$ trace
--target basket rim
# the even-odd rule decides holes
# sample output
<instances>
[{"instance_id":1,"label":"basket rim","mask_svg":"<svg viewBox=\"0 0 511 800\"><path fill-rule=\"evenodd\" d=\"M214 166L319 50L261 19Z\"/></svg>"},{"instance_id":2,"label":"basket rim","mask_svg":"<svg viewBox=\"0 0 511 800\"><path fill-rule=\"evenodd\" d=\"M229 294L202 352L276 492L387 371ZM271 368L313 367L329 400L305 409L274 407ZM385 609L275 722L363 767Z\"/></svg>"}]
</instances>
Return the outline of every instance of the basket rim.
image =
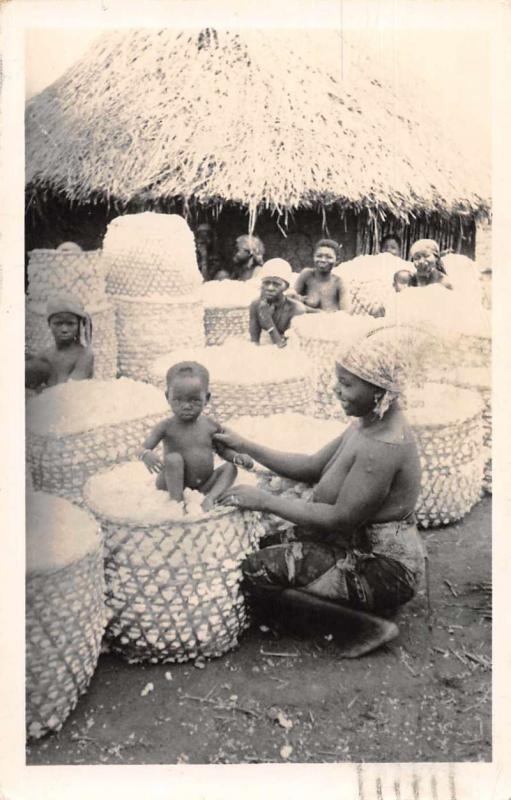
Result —
<instances>
[{"instance_id":1,"label":"basket rim","mask_svg":"<svg viewBox=\"0 0 511 800\"><path fill-rule=\"evenodd\" d=\"M134 417L117 422L113 422L90 428L83 429L78 431L66 432L44 432L40 433L29 428L28 418L26 415L26 431L27 435L36 436L43 439L48 439L61 440L93 432L93 433L102 432L107 429L118 426L132 423L147 419L158 421L166 415L164 411L139 417ZM154 386L153 383L148 385Z\"/></svg>"},{"instance_id":2,"label":"basket rim","mask_svg":"<svg viewBox=\"0 0 511 800\"><path fill-rule=\"evenodd\" d=\"M199 294L171 295L159 294L155 293L144 295L129 295L114 293L109 293L109 296L113 298L116 303L157 305L166 306L191 305L199 306L203 308L204 304Z\"/></svg>"},{"instance_id":3,"label":"basket rim","mask_svg":"<svg viewBox=\"0 0 511 800\"><path fill-rule=\"evenodd\" d=\"M100 530L98 537L97 545L92 549L90 549L77 559L66 564L53 567L48 569L42 570L35 569L25 573L25 581L27 584L30 579L37 577L41 578L51 576L74 569L83 563L85 560L99 556L103 559L103 552L104 544L102 531Z\"/></svg>"}]
</instances>

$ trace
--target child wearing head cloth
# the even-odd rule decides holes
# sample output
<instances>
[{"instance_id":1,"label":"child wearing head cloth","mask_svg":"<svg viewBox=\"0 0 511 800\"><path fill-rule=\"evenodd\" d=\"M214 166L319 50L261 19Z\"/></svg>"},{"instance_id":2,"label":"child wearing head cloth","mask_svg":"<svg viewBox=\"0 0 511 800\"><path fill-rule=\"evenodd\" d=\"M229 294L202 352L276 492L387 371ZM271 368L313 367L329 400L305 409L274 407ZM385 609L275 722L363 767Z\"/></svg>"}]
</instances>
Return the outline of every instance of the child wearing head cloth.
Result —
<instances>
[{"instance_id":1,"label":"child wearing head cloth","mask_svg":"<svg viewBox=\"0 0 511 800\"><path fill-rule=\"evenodd\" d=\"M78 298L68 294L51 297L47 303L46 315L49 327L54 340L54 344L26 360L25 373L25 388L36 389L48 387L71 380L81 380L93 378L94 356L90 346L92 337L92 323L89 315Z\"/></svg>"},{"instance_id":2,"label":"child wearing head cloth","mask_svg":"<svg viewBox=\"0 0 511 800\"><path fill-rule=\"evenodd\" d=\"M341 245L330 239L321 239L315 246L313 256L314 268L307 268L301 271L295 285L295 291L305 305L312 309L327 311L347 310L347 291L340 277L332 273L332 269L339 264L341 256Z\"/></svg>"},{"instance_id":3,"label":"child wearing head cloth","mask_svg":"<svg viewBox=\"0 0 511 800\"><path fill-rule=\"evenodd\" d=\"M188 488L199 491L205 496L202 505L204 511L210 510L221 493L231 486L237 475L236 463L250 470L254 463L248 456L239 454L213 441L214 435L222 432L222 426L210 417L204 416L203 411L210 397L209 386L209 371L202 365L193 361L183 361L171 366L167 372L166 380L167 388L165 394L174 415L157 424L144 441L139 456L149 471L156 474L156 488L168 492L170 499L179 502L183 500L184 490ZM214 450L227 462L214 469ZM152 451L161 442L163 446L163 460Z\"/></svg>"},{"instance_id":4,"label":"child wearing head cloth","mask_svg":"<svg viewBox=\"0 0 511 800\"><path fill-rule=\"evenodd\" d=\"M452 285L447 278L446 272L441 257L440 249L438 244L435 240L429 239L422 239L415 242L410 249L409 257L416 269L416 273L413 277L409 285L421 287L438 283L449 289L453 289Z\"/></svg>"},{"instance_id":5,"label":"child wearing head cloth","mask_svg":"<svg viewBox=\"0 0 511 800\"><path fill-rule=\"evenodd\" d=\"M249 308L249 329L251 341L259 345L262 332L266 331L272 343L281 348L286 346L287 342L285 335L294 317L307 312L304 305L298 301L285 296L285 291L289 288L293 275L292 269L286 260L275 258L265 262L258 276L261 280L261 289L260 296L253 301Z\"/></svg>"}]
</instances>

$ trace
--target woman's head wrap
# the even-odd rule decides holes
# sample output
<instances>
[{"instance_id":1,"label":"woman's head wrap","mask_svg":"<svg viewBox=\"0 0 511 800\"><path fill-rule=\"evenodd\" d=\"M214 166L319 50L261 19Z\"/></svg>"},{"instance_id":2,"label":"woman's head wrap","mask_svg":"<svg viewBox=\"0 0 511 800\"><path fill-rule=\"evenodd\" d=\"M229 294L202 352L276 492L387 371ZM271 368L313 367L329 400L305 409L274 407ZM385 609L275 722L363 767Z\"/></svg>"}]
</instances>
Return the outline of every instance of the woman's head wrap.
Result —
<instances>
[{"instance_id":1,"label":"woman's head wrap","mask_svg":"<svg viewBox=\"0 0 511 800\"><path fill-rule=\"evenodd\" d=\"M262 241L256 236L246 235L242 235L236 238L236 245L241 246L249 250L254 264L259 266L263 264L265 250Z\"/></svg>"},{"instance_id":2,"label":"woman's head wrap","mask_svg":"<svg viewBox=\"0 0 511 800\"><path fill-rule=\"evenodd\" d=\"M49 298L47 302L46 315L48 323L55 314L64 313L69 313L75 315L80 320L80 342L86 346L90 345L92 338L92 322L90 316L86 311L78 298L70 294L63 294Z\"/></svg>"},{"instance_id":3,"label":"woman's head wrap","mask_svg":"<svg viewBox=\"0 0 511 800\"><path fill-rule=\"evenodd\" d=\"M417 252L423 251L427 251L440 258L440 249L438 244L435 240L429 239L419 239L411 246L409 256L411 260Z\"/></svg>"},{"instance_id":4,"label":"woman's head wrap","mask_svg":"<svg viewBox=\"0 0 511 800\"><path fill-rule=\"evenodd\" d=\"M383 390L383 394L376 399L374 410L378 417L382 418L390 406L400 395L404 387L404 364L399 343L391 328L382 326L353 342L337 356L336 362L350 373L372 385Z\"/></svg>"}]
</instances>

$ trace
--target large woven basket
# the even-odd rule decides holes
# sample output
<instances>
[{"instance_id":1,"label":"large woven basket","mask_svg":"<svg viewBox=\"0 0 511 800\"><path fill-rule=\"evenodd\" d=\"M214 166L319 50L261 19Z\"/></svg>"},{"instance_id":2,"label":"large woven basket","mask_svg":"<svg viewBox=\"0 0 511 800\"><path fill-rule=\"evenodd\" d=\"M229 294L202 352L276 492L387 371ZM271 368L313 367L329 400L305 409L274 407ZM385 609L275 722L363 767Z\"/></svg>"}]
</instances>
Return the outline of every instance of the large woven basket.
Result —
<instances>
[{"instance_id":1,"label":"large woven basket","mask_svg":"<svg viewBox=\"0 0 511 800\"><path fill-rule=\"evenodd\" d=\"M117 338L115 328L115 315L114 310L107 302L97 306L87 306L87 310L91 317L93 332L92 349L94 353L94 378L105 380L117 377ZM45 304L28 302L26 309L26 351L28 355L33 355L45 348L54 345L54 340L47 321Z\"/></svg>"},{"instance_id":2,"label":"large woven basket","mask_svg":"<svg viewBox=\"0 0 511 800\"><path fill-rule=\"evenodd\" d=\"M206 344L209 346L221 345L228 339L235 337L243 338L249 340L249 311L248 307L243 307L205 307L204 312L204 325L206 340Z\"/></svg>"},{"instance_id":3,"label":"large woven basket","mask_svg":"<svg viewBox=\"0 0 511 800\"><path fill-rule=\"evenodd\" d=\"M161 411L157 413L148 413L142 408L133 407L133 417L116 423L114 422L71 433L54 433L31 430L31 402L37 403L39 398L34 398L27 406L27 425L26 442L27 464L30 469L35 489L63 496L76 501L81 499L81 492L83 485L89 476L117 462L129 459L138 451L151 428L162 419L166 410L164 397L161 403ZM104 382L105 404L108 400L109 382ZM87 394L84 388L84 410L87 409ZM130 387L128 383L126 390L129 399ZM144 384L145 389L155 390ZM84 420L85 429L88 423ZM44 394L53 391L49 389Z\"/></svg>"},{"instance_id":4,"label":"large woven basket","mask_svg":"<svg viewBox=\"0 0 511 800\"><path fill-rule=\"evenodd\" d=\"M87 688L97 665L102 637L106 622L106 608L104 602L104 576L101 538L97 532L95 547L61 567L46 564L43 569L32 568L27 572L26 587L26 725L28 738L38 738L51 731L59 730ZM55 531L54 535L78 535L77 531ZM90 517L90 525L97 531L97 523ZM27 555L31 542L27 541Z\"/></svg>"},{"instance_id":5,"label":"large woven basket","mask_svg":"<svg viewBox=\"0 0 511 800\"><path fill-rule=\"evenodd\" d=\"M117 334L119 342L119 371L123 375L137 379L148 379L148 364L173 349L201 347L205 344L202 301L196 296L160 297L115 297Z\"/></svg>"},{"instance_id":6,"label":"large woven basket","mask_svg":"<svg viewBox=\"0 0 511 800\"><path fill-rule=\"evenodd\" d=\"M181 662L201 656L210 657L219 656L236 646L240 635L247 625L246 611L240 587L241 575L240 564L245 555L255 550L263 530L257 514L226 508L198 518L186 518L149 525L105 517L95 495L102 475L90 479L84 490L86 503L100 521L105 543L106 600L112 615L107 631L110 648L132 662Z\"/></svg>"},{"instance_id":7,"label":"large woven basket","mask_svg":"<svg viewBox=\"0 0 511 800\"><path fill-rule=\"evenodd\" d=\"M425 528L442 526L457 521L465 516L479 500L483 480L486 449L483 444L482 401L477 392L442 384L429 383L422 387L414 400L413 393L409 391L409 406L407 416L416 436L421 459L422 471L421 493L417 505L417 514L420 525Z\"/></svg>"},{"instance_id":8,"label":"large woven basket","mask_svg":"<svg viewBox=\"0 0 511 800\"><path fill-rule=\"evenodd\" d=\"M443 382L478 392L483 403L482 415L483 431L483 445L486 451L486 457L482 487L485 492L492 493L492 406L491 373L488 367L477 367L475 368L462 368L454 369L441 373L437 379Z\"/></svg>"},{"instance_id":9,"label":"large woven basket","mask_svg":"<svg viewBox=\"0 0 511 800\"><path fill-rule=\"evenodd\" d=\"M46 303L51 296L63 294L70 294L80 299L87 310L91 307L105 305L107 299L105 294L106 290L104 268L101 250L92 251L36 249L29 253L28 274L28 296L30 301L37 303Z\"/></svg>"},{"instance_id":10,"label":"large woven basket","mask_svg":"<svg viewBox=\"0 0 511 800\"><path fill-rule=\"evenodd\" d=\"M193 234L182 216L144 212L139 214L130 214L115 218L109 225L103 241L103 248L107 266L107 291L114 295L125 295L135 297L158 295L178 297L195 293L203 280L197 265Z\"/></svg>"},{"instance_id":11,"label":"large woven basket","mask_svg":"<svg viewBox=\"0 0 511 800\"><path fill-rule=\"evenodd\" d=\"M194 360L204 365L210 371L210 386L211 396L208 412L220 421L245 415L267 417L288 411L308 413L313 399L314 381L312 366L300 351L291 347L281 350L275 347L263 347L236 338L219 347L174 351L156 360L149 368L148 379L163 390L166 371L170 365L182 360Z\"/></svg>"}]
</instances>

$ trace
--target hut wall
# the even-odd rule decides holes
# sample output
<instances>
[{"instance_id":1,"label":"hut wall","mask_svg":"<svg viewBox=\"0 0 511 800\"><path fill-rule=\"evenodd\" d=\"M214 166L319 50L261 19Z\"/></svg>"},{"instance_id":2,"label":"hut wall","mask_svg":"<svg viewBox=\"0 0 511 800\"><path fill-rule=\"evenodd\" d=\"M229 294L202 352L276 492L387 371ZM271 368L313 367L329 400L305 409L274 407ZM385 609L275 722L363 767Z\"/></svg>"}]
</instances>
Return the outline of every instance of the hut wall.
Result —
<instances>
[{"instance_id":1,"label":"hut wall","mask_svg":"<svg viewBox=\"0 0 511 800\"><path fill-rule=\"evenodd\" d=\"M478 221L476 225L476 229L475 256L478 263L481 267L492 267L492 231L491 224L487 221Z\"/></svg>"}]
</instances>

